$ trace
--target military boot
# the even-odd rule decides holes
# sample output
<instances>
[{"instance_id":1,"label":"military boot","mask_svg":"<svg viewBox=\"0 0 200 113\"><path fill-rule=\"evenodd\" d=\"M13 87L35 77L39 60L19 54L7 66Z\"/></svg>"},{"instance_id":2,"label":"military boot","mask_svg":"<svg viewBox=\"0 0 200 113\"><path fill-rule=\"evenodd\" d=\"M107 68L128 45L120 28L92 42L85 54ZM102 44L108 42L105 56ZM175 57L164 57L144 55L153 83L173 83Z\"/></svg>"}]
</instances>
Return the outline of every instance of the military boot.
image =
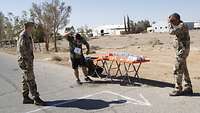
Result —
<instances>
[{"instance_id":1,"label":"military boot","mask_svg":"<svg viewBox=\"0 0 200 113\"><path fill-rule=\"evenodd\" d=\"M35 97L34 100L34 104L40 106L45 106L46 104L39 96L37 97Z\"/></svg>"},{"instance_id":2,"label":"military boot","mask_svg":"<svg viewBox=\"0 0 200 113\"><path fill-rule=\"evenodd\" d=\"M172 91L169 95L170 96L179 96L183 95L182 91L180 90L176 90Z\"/></svg>"},{"instance_id":3,"label":"military boot","mask_svg":"<svg viewBox=\"0 0 200 113\"><path fill-rule=\"evenodd\" d=\"M83 84L80 80L79 78L77 81L76 79L76 81L78 85L82 85Z\"/></svg>"},{"instance_id":4,"label":"military boot","mask_svg":"<svg viewBox=\"0 0 200 113\"><path fill-rule=\"evenodd\" d=\"M87 77L89 76L85 77L85 81L92 82L94 81L89 77Z\"/></svg>"},{"instance_id":5,"label":"military boot","mask_svg":"<svg viewBox=\"0 0 200 113\"><path fill-rule=\"evenodd\" d=\"M185 95L192 95L193 93L193 92L192 88L188 87L189 88L186 88L181 92Z\"/></svg>"},{"instance_id":6,"label":"military boot","mask_svg":"<svg viewBox=\"0 0 200 113\"><path fill-rule=\"evenodd\" d=\"M28 96L23 96L23 104L34 104L34 100L32 99Z\"/></svg>"}]
</instances>

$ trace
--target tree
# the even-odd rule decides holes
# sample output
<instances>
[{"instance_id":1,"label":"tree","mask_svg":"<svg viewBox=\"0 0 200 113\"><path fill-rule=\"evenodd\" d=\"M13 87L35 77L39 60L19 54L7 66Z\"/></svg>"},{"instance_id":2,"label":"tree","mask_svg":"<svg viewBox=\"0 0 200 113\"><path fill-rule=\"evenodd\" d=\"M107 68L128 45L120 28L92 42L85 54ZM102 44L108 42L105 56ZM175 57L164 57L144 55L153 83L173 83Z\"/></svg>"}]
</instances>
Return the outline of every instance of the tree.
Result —
<instances>
[{"instance_id":1,"label":"tree","mask_svg":"<svg viewBox=\"0 0 200 113\"><path fill-rule=\"evenodd\" d=\"M136 31L135 29L136 33L146 32L147 27L150 27L150 22L147 20L140 20L142 21L138 21L136 24Z\"/></svg>"},{"instance_id":2,"label":"tree","mask_svg":"<svg viewBox=\"0 0 200 113\"><path fill-rule=\"evenodd\" d=\"M131 30L130 29L130 20L128 14L127 16L127 26L128 32L129 34Z\"/></svg>"},{"instance_id":3,"label":"tree","mask_svg":"<svg viewBox=\"0 0 200 113\"><path fill-rule=\"evenodd\" d=\"M0 39L1 41L4 37L4 15L1 11L0 13Z\"/></svg>"},{"instance_id":4,"label":"tree","mask_svg":"<svg viewBox=\"0 0 200 113\"><path fill-rule=\"evenodd\" d=\"M24 22L20 22L20 20L18 16L14 16L13 13L9 12L7 17L3 16L5 15L0 14L1 15L0 18L0 29L1 37L5 39L14 40L13 38L17 36L19 36L20 31L21 32L23 24L22 25L20 24Z\"/></svg>"},{"instance_id":5,"label":"tree","mask_svg":"<svg viewBox=\"0 0 200 113\"><path fill-rule=\"evenodd\" d=\"M38 24L40 25L37 25L33 32L34 38L34 42L41 43L39 42L44 42L44 39L45 35L44 30L42 26L43 25Z\"/></svg>"},{"instance_id":6,"label":"tree","mask_svg":"<svg viewBox=\"0 0 200 113\"><path fill-rule=\"evenodd\" d=\"M11 39L12 41L15 36L13 29L14 31L13 26L13 25L9 19L10 18L5 17L4 25L5 24L4 30L6 39Z\"/></svg>"},{"instance_id":7,"label":"tree","mask_svg":"<svg viewBox=\"0 0 200 113\"><path fill-rule=\"evenodd\" d=\"M132 21L134 20L130 20L130 31L131 33L135 33L135 28L136 24Z\"/></svg>"},{"instance_id":8,"label":"tree","mask_svg":"<svg viewBox=\"0 0 200 113\"><path fill-rule=\"evenodd\" d=\"M150 22L147 20L145 20L144 23L145 28L150 27L151 27Z\"/></svg>"},{"instance_id":9,"label":"tree","mask_svg":"<svg viewBox=\"0 0 200 113\"><path fill-rule=\"evenodd\" d=\"M128 15L126 19L124 16L124 20L125 32L129 34L132 33L137 33L146 32L147 27L150 27L150 22L147 20L142 20L135 23L134 22L134 21L129 18L129 17Z\"/></svg>"},{"instance_id":10,"label":"tree","mask_svg":"<svg viewBox=\"0 0 200 113\"><path fill-rule=\"evenodd\" d=\"M4 18L6 18L5 20L5 24L6 28L5 29L7 37L9 37L9 39L13 39L15 37L19 37L19 35L23 29L24 27L24 23L28 21L30 21L29 13L26 11L22 11L22 16L20 16L22 17L16 16L11 12L9 12L7 17Z\"/></svg>"},{"instance_id":11,"label":"tree","mask_svg":"<svg viewBox=\"0 0 200 113\"><path fill-rule=\"evenodd\" d=\"M124 23L125 33L127 33L127 28L126 17L124 15Z\"/></svg>"},{"instance_id":12,"label":"tree","mask_svg":"<svg viewBox=\"0 0 200 113\"><path fill-rule=\"evenodd\" d=\"M43 3L43 5L41 6L34 3L33 2L32 7L30 10L32 20L43 28L44 32L45 39L44 37L45 44L46 50L47 51L49 51L49 38L52 31L51 28L52 30L52 25L53 21L52 17L46 14L47 10L46 12L47 9L45 8L47 3Z\"/></svg>"},{"instance_id":13,"label":"tree","mask_svg":"<svg viewBox=\"0 0 200 113\"><path fill-rule=\"evenodd\" d=\"M92 29L91 29L86 25L84 26L83 26L79 28L77 28L78 33L79 33L84 37L92 37L93 36Z\"/></svg>"},{"instance_id":14,"label":"tree","mask_svg":"<svg viewBox=\"0 0 200 113\"><path fill-rule=\"evenodd\" d=\"M53 0L50 3L46 1L41 4L43 5L40 6L34 3L32 4L31 13L33 18L34 16L34 20L42 25L43 25L44 30L47 38L46 37L46 41L47 45L49 42L49 38L50 34L53 34L54 42L55 53L56 52L58 52L57 45L57 38L58 30L62 29L68 24L69 20L68 20L70 16L71 12L71 6L68 6L64 3L66 2L60 2L60 0Z\"/></svg>"}]
</instances>

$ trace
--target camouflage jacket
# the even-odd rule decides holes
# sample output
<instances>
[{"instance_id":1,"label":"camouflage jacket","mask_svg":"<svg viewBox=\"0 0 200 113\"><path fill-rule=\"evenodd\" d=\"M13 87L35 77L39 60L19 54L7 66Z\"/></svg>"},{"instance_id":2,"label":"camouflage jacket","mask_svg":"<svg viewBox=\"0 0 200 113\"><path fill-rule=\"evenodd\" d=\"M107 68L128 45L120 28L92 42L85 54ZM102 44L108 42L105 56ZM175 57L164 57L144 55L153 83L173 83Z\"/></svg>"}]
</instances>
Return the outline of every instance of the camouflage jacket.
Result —
<instances>
[{"instance_id":1,"label":"camouflage jacket","mask_svg":"<svg viewBox=\"0 0 200 113\"><path fill-rule=\"evenodd\" d=\"M18 61L20 64L23 63L21 64L26 63L23 65L29 65L29 63L32 63L34 58L33 49L33 42L31 36L29 36L29 35L26 31L22 31L24 32L21 32L19 37L17 41L17 47Z\"/></svg>"},{"instance_id":2,"label":"camouflage jacket","mask_svg":"<svg viewBox=\"0 0 200 113\"><path fill-rule=\"evenodd\" d=\"M88 42L84 39L86 38L82 38L80 39L82 40L78 41L72 36L68 36L67 39L69 42L70 57L73 58L79 58L83 57L83 52L82 45L84 45L89 46ZM77 54L75 51L76 48L79 48L80 50L80 54Z\"/></svg>"},{"instance_id":3,"label":"camouflage jacket","mask_svg":"<svg viewBox=\"0 0 200 113\"><path fill-rule=\"evenodd\" d=\"M183 22L181 23L177 26L174 26L170 24L169 29L169 33L172 35L176 35L175 43L175 47L177 54L177 55L181 55L185 53L185 51L189 52L190 46L190 38L189 31L187 25L186 26Z\"/></svg>"}]
</instances>

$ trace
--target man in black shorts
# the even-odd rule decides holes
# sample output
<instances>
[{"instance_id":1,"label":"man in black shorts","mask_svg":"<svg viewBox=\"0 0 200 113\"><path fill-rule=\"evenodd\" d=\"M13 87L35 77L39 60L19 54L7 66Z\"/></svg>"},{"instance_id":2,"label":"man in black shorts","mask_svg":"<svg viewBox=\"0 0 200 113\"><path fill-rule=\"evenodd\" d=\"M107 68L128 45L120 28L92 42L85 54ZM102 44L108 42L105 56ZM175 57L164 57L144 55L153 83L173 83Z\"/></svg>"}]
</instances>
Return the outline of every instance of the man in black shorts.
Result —
<instances>
[{"instance_id":1,"label":"man in black shorts","mask_svg":"<svg viewBox=\"0 0 200 113\"><path fill-rule=\"evenodd\" d=\"M85 80L88 81L92 82L92 81L88 76L88 74L86 66L85 58L83 54L82 45L85 45L87 47L87 51L86 54L90 53L89 52L90 47L88 42L79 34L78 33L74 36L73 36L74 34L74 30L72 29L66 29L66 34L65 32L64 36L69 42L70 56L72 64L72 68L74 69L74 74L77 80L78 85L79 84L83 84L82 83L79 78L79 74L78 67L82 67L82 70L85 76Z\"/></svg>"}]
</instances>

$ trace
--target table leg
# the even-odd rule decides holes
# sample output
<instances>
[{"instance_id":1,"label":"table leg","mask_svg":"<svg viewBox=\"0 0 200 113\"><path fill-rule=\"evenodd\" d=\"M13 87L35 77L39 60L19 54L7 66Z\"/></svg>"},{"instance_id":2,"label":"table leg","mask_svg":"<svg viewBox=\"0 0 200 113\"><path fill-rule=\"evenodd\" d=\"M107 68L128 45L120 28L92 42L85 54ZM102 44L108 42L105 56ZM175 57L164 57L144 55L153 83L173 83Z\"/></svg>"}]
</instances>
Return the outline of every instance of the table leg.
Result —
<instances>
[{"instance_id":1,"label":"table leg","mask_svg":"<svg viewBox=\"0 0 200 113\"><path fill-rule=\"evenodd\" d=\"M136 78L140 78L139 77L138 73L141 66L141 62L140 62L137 68L136 68L134 64L132 64L134 69L135 73L134 77Z\"/></svg>"}]
</instances>

